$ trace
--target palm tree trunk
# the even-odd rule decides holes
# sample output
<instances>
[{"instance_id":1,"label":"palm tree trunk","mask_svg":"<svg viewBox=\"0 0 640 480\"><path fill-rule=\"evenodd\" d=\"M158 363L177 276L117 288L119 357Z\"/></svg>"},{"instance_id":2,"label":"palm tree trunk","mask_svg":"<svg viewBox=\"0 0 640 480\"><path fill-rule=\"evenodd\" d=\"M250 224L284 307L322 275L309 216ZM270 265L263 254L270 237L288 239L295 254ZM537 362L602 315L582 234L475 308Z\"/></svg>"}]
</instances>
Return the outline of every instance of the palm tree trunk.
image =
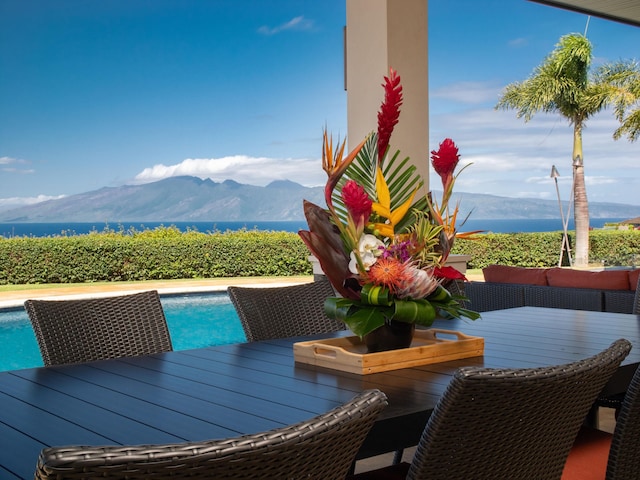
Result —
<instances>
[{"instance_id":1,"label":"palm tree trunk","mask_svg":"<svg viewBox=\"0 0 640 480\"><path fill-rule=\"evenodd\" d=\"M574 258L574 265L580 267L584 267L588 265L589 259L589 217L588 204L584 174L582 144L582 121L574 121L573 161L574 203L574 219L576 232Z\"/></svg>"}]
</instances>

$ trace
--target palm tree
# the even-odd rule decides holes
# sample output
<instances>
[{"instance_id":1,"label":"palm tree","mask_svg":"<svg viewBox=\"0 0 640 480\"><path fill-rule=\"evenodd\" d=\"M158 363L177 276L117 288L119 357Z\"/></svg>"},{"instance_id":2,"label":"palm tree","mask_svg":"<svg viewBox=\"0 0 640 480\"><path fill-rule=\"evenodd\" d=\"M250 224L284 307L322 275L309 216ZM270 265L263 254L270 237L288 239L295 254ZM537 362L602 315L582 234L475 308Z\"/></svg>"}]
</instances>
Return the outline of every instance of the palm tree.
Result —
<instances>
[{"instance_id":1,"label":"palm tree","mask_svg":"<svg viewBox=\"0 0 640 480\"><path fill-rule=\"evenodd\" d=\"M622 136L627 135L629 141L633 142L640 137L640 68L636 62L619 62L614 64L601 67L597 76L597 82L610 86L610 92L607 94L614 99L613 102L615 114L621 125L614 133L614 139L619 140Z\"/></svg>"},{"instance_id":2,"label":"palm tree","mask_svg":"<svg viewBox=\"0 0 640 480\"><path fill-rule=\"evenodd\" d=\"M618 117L623 122L624 113L629 105L629 98L623 95L633 83L632 64L619 63L617 67L610 67L609 75L606 68L601 69L595 76L589 78L589 69L592 58L592 45L583 34L569 34L562 37L553 52L538 66L526 81L509 84L505 89L495 109L517 109L517 117L529 121L536 112L558 113L565 117L573 127L573 147L572 160L574 188L574 217L576 234L574 258L576 267L588 265L589 247L589 216L587 195L584 176L582 141L582 131L588 119L609 105L616 105ZM637 129L638 117L630 118L629 127L621 127L620 135L633 131L634 121Z\"/></svg>"}]
</instances>

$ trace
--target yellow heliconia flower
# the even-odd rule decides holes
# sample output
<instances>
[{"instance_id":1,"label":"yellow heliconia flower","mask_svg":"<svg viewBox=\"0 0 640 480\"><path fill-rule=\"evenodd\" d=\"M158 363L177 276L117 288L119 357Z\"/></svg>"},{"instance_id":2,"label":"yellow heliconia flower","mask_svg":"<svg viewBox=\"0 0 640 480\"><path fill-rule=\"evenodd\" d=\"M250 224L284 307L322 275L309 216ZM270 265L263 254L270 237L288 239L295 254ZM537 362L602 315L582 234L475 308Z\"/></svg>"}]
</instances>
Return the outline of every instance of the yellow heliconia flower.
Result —
<instances>
[{"instance_id":1,"label":"yellow heliconia flower","mask_svg":"<svg viewBox=\"0 0 640 480\"><path fill-rule=\"evenodd\" d=\"M395 227L405 216L410 209L418 189L413 191L410 197L401 205L393 211L391 209L391 198L389 189L380 167L378 167L376 174L376 184L377 202L372 203L372 211L382 217L387 219L387 223L374 223L373 227L382 235L389 238L393 238L395 234Z\"/></svg>"}]
</instances>

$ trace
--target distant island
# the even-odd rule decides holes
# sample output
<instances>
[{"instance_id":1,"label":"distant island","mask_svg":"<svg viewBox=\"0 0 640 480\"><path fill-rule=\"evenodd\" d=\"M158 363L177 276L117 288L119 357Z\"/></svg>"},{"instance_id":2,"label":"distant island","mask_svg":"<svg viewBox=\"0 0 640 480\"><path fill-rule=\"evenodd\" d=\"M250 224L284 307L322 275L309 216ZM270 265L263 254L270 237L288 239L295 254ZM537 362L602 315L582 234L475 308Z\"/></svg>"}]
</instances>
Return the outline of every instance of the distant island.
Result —
<instances>
[{"instance_id":1,"label":"distant island","mask_svg":"<svg viewBox=\"0 0 640 480\"><path fill-rule=\"evenodd\" d=\"M287 180L275 181L264 187L241 184L231 180L220 182L195 177L184 176L170 178L147 184L110 187L26 206L0 211L0 223L75 222L183 222L266 221L303 221L302 200L306 199L319 205L324 205L323 187L306 187ZM473 219L542 219L559 217L559 208L557 200L547 200L503 197L483 194L456 193L451 203L460 202L460 219L471 213ZM640 206L611 203L590 202L590 218L631 218L640 216Z\"/></svg>"}]
</instances>

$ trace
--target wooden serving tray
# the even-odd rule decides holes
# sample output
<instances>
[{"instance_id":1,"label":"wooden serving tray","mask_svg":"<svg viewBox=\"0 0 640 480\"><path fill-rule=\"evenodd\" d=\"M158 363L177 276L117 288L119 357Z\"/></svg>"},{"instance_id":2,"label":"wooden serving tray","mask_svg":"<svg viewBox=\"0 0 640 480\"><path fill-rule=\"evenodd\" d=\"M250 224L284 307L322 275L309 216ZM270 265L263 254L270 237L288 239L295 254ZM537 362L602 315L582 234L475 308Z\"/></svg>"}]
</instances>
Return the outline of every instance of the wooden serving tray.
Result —
<instances>
[{"instance_id":1,"label":"wooden serving tray","mask_svg":"<svg viewBox=\"0 0 640 480\"><path fill-rule=\"evenodd\" d=\"M482 356L484 352L484 338L480 337L469 336L457 331L438 329L417 329L410 347L406 348L374 353L366 353L366 347L359 337L355 336L298 342L293 345L295 361L358 374L368 374L477 356Z\"/></svg>"}]
</instances>

